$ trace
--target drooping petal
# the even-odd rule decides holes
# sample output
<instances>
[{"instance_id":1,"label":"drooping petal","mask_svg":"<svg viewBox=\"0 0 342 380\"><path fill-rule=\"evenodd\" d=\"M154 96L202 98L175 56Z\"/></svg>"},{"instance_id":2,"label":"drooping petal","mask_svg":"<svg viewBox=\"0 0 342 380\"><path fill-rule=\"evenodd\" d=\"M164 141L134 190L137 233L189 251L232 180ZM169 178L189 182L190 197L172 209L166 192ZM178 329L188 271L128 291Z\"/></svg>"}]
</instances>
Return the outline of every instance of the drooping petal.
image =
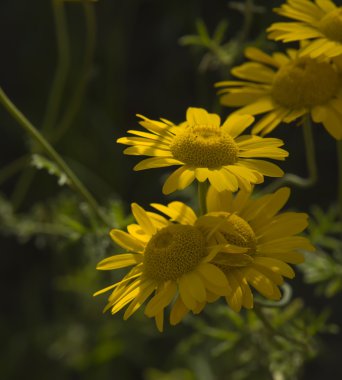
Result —
<instances>
[{"instance_id":1,"label":"drooping petal","mask_svg":"<svg viewBox=\"0 0 342 380\"><path fill-rule=\"evenodd\" d=\"M187 166L182 166L175 171L169 176L164 184L163 189L163 193L167 195L177 190L183 190L183 189L191 184L195 178L195 174L194 170L192 170Z\"/></svg>"},{"instance_id":2,"label":"drooping petal","mask_svg":"<svg viewBox=\"0 0 342 380\"><path fill-rule=\"evenodd\" d=\"M223 131L227 133L234 138L238 136L248 127L254 122L254 117L250 115L245 115L231 114L226 120L222 126Z\"/></svg>"},{"instance_id":3,"label":"drooping petal","mask_svg":"<svg viewBox=\"0 0 342 380\"><path fill-rule=\"evenodd\" d=\"M144 281L146 282L142 283L139 289L139 293L136 297L131 303L126 310L124 314L123 319L126 320L139 309L156 288L156 284L150 281Z\"/></svg>"},{"instance_id":4,"label":"drooping petal","mask_svg":"<svg viewBox=\"0 0 342 380\"><path fill-rule=\"evenodd\" d=\"M200 108L188 107L186 116L188 124L191 125L198 125L204 124L216 126L220 126L220 118L218 115L209 113L204 109Z\"/></svg>"},{"instance_id":5,"label":"drooping petal","mask_svg":"<svg viewBox=\"0 0 342 380\"><path fill-rule=\"evenodd\" d=\"M132 203L131 207L134 217L138 223L141 227L147 234L152 235L156 233L156 228L155 226L152 222L150 218L144 209L137 204L136 203Z\"/></svg>"},{"instance_id":6,"label":"drooping petal","mask_svg":"<svg viewBox=\"0 0 342 380\"><path fill-rule=\"evenodd\" d=\"M170 315L170 323L171 325L175 325L179 323L189 311L189 310L184 304L181 298L179 297L178 296L173 306L172 307Z\"/></svg>"},{"instance_id":7,"label":"drooping petal","mask_svg":"<svg viewBox=\"0 0 342 380\"><path fill-rule=\"evenodd\" d=\"M145 313L148 317L152 317L155 316L162 310L171 302L175 295L177 290L177 287L174 281L169 281L165 283L163 287L159 288L158 287L158 291L154 297L150 300L145 309Z\"/></svg>"}]
</instances>

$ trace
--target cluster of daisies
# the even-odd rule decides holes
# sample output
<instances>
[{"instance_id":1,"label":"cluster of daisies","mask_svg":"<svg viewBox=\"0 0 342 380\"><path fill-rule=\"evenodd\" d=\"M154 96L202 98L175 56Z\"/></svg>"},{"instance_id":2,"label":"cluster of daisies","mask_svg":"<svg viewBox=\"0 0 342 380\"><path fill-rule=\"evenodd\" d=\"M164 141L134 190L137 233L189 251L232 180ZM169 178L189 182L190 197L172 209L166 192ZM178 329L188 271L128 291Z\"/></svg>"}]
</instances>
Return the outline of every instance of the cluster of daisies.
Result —
<instances>
[{"instance_id":1,"label":"cluster of daisies","mask_svg":"<svg viewBox=\"0 0 342 380\"><path fill-rule=\"evenodd\" d=\"M342 10L329 0L287 0L276 12L295 21L275 23L268 30L270 38L284 42L300 41L300 49L288 49L285 53L277 52L269 55L254 47L246 48L246 57L252 61L233 68L232 74L242 80L228 81L218 83L221 104L239 108L222 122L219 116L200 108L188 108L184 122L176 124L165 119L153 120L139 115L143 130L129 130L129 136L120 138L117 143L127 145L124 154L149 157L139 162L133 170L141 170L173 166L177 167L165 181L162 192L166 195L181 190L197 182L199 189L200 212L196 212L186 204L176 201L166 204L151 204L153 211L147 211L134 202L131 207L136 222L127 226L127 232L114 228L109 235L124 252L102 260L98 265L98 270L112 270L128 268L126 275L118 282L96 293L111 291L106 308L114 314L125 308L124 319L128 318L144 305L144 312L147 317L154 318L158 329L163 330L165 309L169 310L170 325L177 325L188 313L199 314L207 304L223 298L232 309L238 312L243 308L252 309L255 291L269 300L277 301L282 297L280 287L286 278L293 278L295 274L291 265L303 262L303 251L314 251L313 247L305 237L298 235L308 226L307 214L295 212L281 212L291 192L287 187L257 198L253 196L253 188L264 181L264 177L282 177L284 173L272 160L281 161L289 155L282 147L283 141L265 136L282 123L289 123L299 118L311 116L314 121L322 124L335 139L342 139ZM253 115L260 115L256 123ZM251 126L251 133L245 132Z\"/></svg>"}]
</instances>

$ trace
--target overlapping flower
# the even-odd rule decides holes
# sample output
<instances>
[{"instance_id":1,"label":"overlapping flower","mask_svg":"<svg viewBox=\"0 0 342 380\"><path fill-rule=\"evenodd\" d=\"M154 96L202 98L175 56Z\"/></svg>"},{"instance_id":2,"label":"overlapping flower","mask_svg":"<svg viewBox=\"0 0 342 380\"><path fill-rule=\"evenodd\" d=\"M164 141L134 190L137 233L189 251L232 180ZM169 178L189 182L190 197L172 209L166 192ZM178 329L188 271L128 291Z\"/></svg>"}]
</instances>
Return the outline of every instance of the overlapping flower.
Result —
<instances>
[{"instance_id":1,"label":"overlapping flower","mask_svg":"<svg viewBox=\"0 0 342 380\"><path fill-rule=\"evenodd\" d=\"M323 55L329 57L335 57L342 54L342 7L338 7L331 0L315 0L314 2L310 0L287 0L287 2L280 7L275 9L278 14L297 21L293 22L278 22L271 25L268 29L268 37L277 41L287 42L300 41L305 41L305 47L301 52L301 56L309 55L314 58Z\"/></svg>"},{"instance_id":2,"label":"overlapping flower","mask_svg":"<svg viewBox=\"0 0 342 380\"><path fill-rule=\"evenodd\" d=\"M235 195L228 191L219 193L214 188L210 188L207 196L208 214L202 219L205 223L210 224L209 220L213 221L213 228L211 244L221 244L225 242L247 248L247 252L239 253L231 252L227 249L221 250L211 261L223 271L226 276L230 288L229 292L225 297L230 307L236 311L240 311L241 307L253 308L253 296L250 285L265 297L271 300L278 300L282 297L278 286L283 284L285 278L293 278L295 274L292 268L287 264L298 264L304 261L304 257L300 250L311 251L315 249L304 236L295 236L302 232L308 225L308 214L293 212L287 212L279 213L286 203L290 194L289 188L282 188L272 194L265 195L253 200L250 193L241 190ZM217 218L222 219L222 224L217 222Z\"/></svg>"},{"instance_id":3,"label":"overlapping flower","mask_svg":"<svg viewBox=\"0 0 342 380\"><path fill-rule=\"evenodd\" d=\"M244 81L225 81L217 83L217 86L223 88L219 91L221 104L231 107L239 107L238 114L265 115L253 126L253 133L268 134L282 122L289 123L305 115L310 115L315 122L322 124L334 139L342 139L342 91L341 80L342 68L340 60L335 62L328 59L313 59L309 57L301 57L300 50L290 49L285 53L277 52L269 55L256 48L247 48L244 55L252 61L243 64L232 69L232 74Z\"/></svg>"},{"instance_id":4,"label":"overlapping flower","mask_svg":"<svg viewBox=\"0 0 342 380\"><path fill-rule=\"evenodd\" d=\"M110 270L134 266L122 280L95 294L99 294L114 289L109 297L107 308L114 314L127 306L123 319L128 318L146 302L145 313L148 317L155 318L158 329L163 331L164 309L171 304L170 321L172 325L178 324L188 312L199 313L207 303L224 296L232 309L238 312L242 307L253 308L253 296L250 285L265 297L272 300L279 300L282 295L278 287L284 282L283 277L294 278L294 272L288 264L297 264L303 261L303 255L297 251L301 249L310 250L314 249L305 237L295 236L307 227L307 214L290 212L277 214L289 198L289 189L285 188L255 200L250 199L250 193L242 190L234 197L230 191L219 192L213 187L209 190L207 201L208 213L198 218L192 209L180 202L172 202L166 206L159 204L151 204L154 208L168 216L169 220L158 214L146 211L136 204L132 204L132 211L137 223L129 225L126 232L119 230L111 230L111 238L127 252L104 259L99 263L97 269Z\"/></svg>"},{"instance_id":5,"label":"overlapping flower","mask_svg":"<svg viewBox=\"0 0 342 380\"><path fill-rule=\"evenodd\" d=\"M153 206L172 219L169 220L158 214L146 211L136 204L132 204L132 211L137 223L129 225L126 232L115 229L111 231L111 238L127 252L115 255L105 259L98 264L97 269L104 270L110 270L133 266L126 276L119 282L102 290L98 294L114 289L108 300L108 304L105 310L110 309L114 314L128 305L124 315L124 319L128 318L136 311L149 299L145 309L145 315L155 318L158 329L162 332L164 316L164 308L172 303L172 309L170 315L170 324L177 324L190 309L195 313L200 310L209 297L227 295L230 288L228 282L221 270L210 262L221 248L221 244L209 244L207 231L211 231L205 220L198 219L192 209L183 203L179 202L173 202L166 206L155 204ZM237 253L246 251L245 247L239 247L226 241L222 246L227 250Z\"/></svg>"}]
</instances>

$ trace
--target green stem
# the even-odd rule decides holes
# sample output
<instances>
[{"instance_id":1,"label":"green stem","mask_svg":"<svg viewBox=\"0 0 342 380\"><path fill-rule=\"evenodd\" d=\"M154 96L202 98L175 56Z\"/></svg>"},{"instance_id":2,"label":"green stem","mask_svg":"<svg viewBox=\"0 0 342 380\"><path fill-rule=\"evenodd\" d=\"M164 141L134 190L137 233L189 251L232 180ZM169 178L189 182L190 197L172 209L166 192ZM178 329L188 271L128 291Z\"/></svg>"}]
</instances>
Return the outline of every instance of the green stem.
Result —
<instances>
[{"instance_id":1,"label":"green stem","mask_svg":"<svg viewBox=\"0 0 342 380\"><path fill-rule=\"evenodd\" d=\"M274 182L270 185L266 187L262 190L262 193L271 192L275 190L284 185L293 185L302 188L308 188L313 186L317 182L318 176L317 171L317 167L315 155L315 148L313 134L312 129L312 125L309 114L303 117L303 125L302 125L304 141L306 158L308 173L308 178L303 178L297 175L290 173L285 174L282 178Z\"/></svg>"},{"instance_id":2,"label":"green stem","mask_svg":"<svg viewBox=\"0 0 342 380\"><path fill-rule=\"evenodd\" d=\"M50 131L55 126L66 81L69 67L70 55L69 50L69 40L65 13L63 1L59 0L52 0L53 11L54 15L57 42L58 60L57 68L55 74L48 99L47 107L42 126L42 131Z\"/></svg>"},{"instance_id":3,"label":"green stem","mask_svg":"<svg viewBox=\"0 0 342 380\"><path fill-rule=\"evenodd\" d=\"M203 182L198 181L198 198L200 215L203 215L207 213L206 197L209 185L207 181Z\"/></svg>"},{"instance_id":4,"label":"green stem","mask_svg":"<svg viewBox=\"0 0 342 380\"><path fill-rule=\"evenodd\" d=\"M308 352L310 348L307 342L304 342L296 339L276 329L267 318L263 310L259 305L255 305L253 310L265 327L272 335L273 336L277 336L282 338L300 347L304 352Z\"/></svg>"},{"instance_id":5,"label":"green stem","mask_svg":"<svg viewBox=\"0 0 342 380\"><path fill-rule=\"evenodd\" d=\"M56 163L67 176L75 190L83 197L93 210L96 215L106 224L109 224L95 199L61 157L57 152L38 130L34 126L21 112L11 101L0 87L0 102L4 107L26 132L31 136L34 141L38 142L45 151Z\"/></svg>"},{"instance_id":6,"label":"green stem","mask_svg":"<svg viewBox=\"0 0 342 380\"><path fill-rule=\"evenodd\" d=\"M338 182L339 180L338 189L338 195L339 209L340 219L342 222L342 140L338 140L337 142L338 158Z\"/></svg>"},{"instance_id":7,"label":"green stem","mask_svg":"<svg viewBox=\"0 0 342 380\"><path fill-rule=\"evenodd\" d=\"M56 142L65 134L71 125L81 106L90 72L92 67L93 57L95 48L96 32L96 22L93 5L86 1L83 5L87 35L85 48L84 59L79 79L76 85L68 106L57 127L53 136L52 141Z\"/></svg>"},{"instance_id":8,"label":"green stem","mask_svg":"<svg viewBox=\"0 0 342 380\"><path fill-rule=\"evenodd\" d=\"M238 42L242 45L248 38L249 33L252 25L254 14L253 15L254 4L253 0L247 0L245 1L244 20L239 37L238 38Z\"/></svg>"}]
</instances>

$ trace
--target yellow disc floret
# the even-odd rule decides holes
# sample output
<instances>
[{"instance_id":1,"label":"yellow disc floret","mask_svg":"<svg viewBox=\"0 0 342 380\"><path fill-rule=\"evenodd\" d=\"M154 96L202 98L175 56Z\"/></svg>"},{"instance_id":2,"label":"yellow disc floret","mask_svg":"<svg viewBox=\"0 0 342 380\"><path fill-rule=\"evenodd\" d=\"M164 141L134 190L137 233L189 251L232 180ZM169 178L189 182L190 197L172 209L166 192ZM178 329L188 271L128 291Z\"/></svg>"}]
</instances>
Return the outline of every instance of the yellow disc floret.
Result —
<instances>
[{"instance_id":1,"label":"yellow disc floret","mask_svg":"<svg viewBox=\"0 0 342 380\"><path fill-rule=\"evenodd\" d=\"M342 42L342 7L340 7L328 13L319 21L318 28L330 39L334 41Z\"/></svg>"},{"instance_id":2,"label":"yellow disc floret","mask_svg":"<svg viewBox=\"0 0 342 380\"><path fill-rule=\"evenodd\" d=\"M216 233L219 234L218 240L222 245L225 240L229 244L247 248L247 251L242 254L240 253L219 252L215 257L214 262L222 271L226 273L233 267L243 267L249 264L253 261L252 257L256 251L256 237L254 232L250 225L243 219L237 215L224 212L215 212L207 214L209 215L216 216L222 222L218 221L218 227Z\"/></svg>"},{"instance_id":3,"label":"yellow disc floret","mask_svg":"<svg viewBox=\"0 0 342 380\"><path fill-rule=\"evenodd\" d=\"M332 65L326 62L318 62L310 58L300 58L290 63L285 65L276 73L272 88L272 95L274 99L279 105L295 109L305 107L311 107L325 103L331 99L335 94L339 85L339 77Z\"/></svg>"},{"instance_id":4,"label":"yellow disc floret","mask_svg":"<svg viewBox=\"0 0 342 380\"><path fill-rule=\"evenodd\" d=\"M189 126L182 132L176 135L170 146L170 149L174 157L178 160L195 167L216 168L225 165L232 165L237 161L239 149L237 145L231 136L223 131L220 127L209 125L195 125L193 126Z\"/></svg>"},{"instance_id":5,"label":"yellow disc floret","mask_svg":"<svg viewBox=\"0 0 342 380\"><path fill-rule=\"evenodd\" d=\"M144 254L144 272L148 278L158 281L162 281L175 280L194 269L206 254L205 245L205 239L200 230L195 227L188 225L172 224L158 231L151 239L147 245Z\"/></svg>"},{"instance_id":6,"label":"yellow disc floret","mask_svg":"<svg viewBox=\"0 0 342 380\"><path fill-rule=\"evenodd\" d=\"M218 228L218 230L222 235L228 243L243 247L249 248L249 253L254 253L256 245L256 237L254 232L250 225L244 219L240 217L235 214L231 214L226 212L211 212L206 215L215 216L222 220L224 220L224 224L221 224L222 228ZM220 222L217 223L220 225Z\"/></svg>"}]
</instances>

